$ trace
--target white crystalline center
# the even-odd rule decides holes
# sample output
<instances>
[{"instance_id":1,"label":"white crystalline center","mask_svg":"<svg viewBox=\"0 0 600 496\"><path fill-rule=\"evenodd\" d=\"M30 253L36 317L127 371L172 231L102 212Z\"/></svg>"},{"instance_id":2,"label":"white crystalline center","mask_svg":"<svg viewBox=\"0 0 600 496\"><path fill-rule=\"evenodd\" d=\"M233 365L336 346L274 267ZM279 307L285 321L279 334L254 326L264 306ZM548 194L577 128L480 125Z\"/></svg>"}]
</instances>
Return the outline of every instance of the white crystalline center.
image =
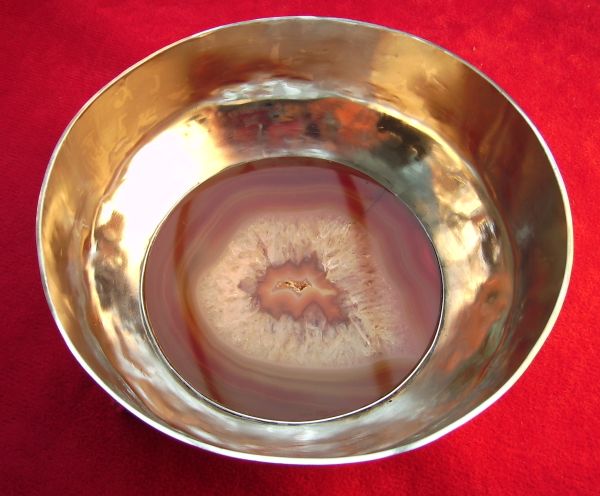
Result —
<instances>
[{"instance_id":1,"label":"white crystalline center","mask_svg":"<svg viewBox=\"0 0 600 496\"><path fill-rule=\"evenodd\" d=\"M219 257L202 273L193 276L196 281L193 300L196 313L202 316L214 334L208 338L218 340L236 352L257 360L298 367L348 367L372 360L380 355L397 354L407 343L407 325L402 294L389 279L376 241L363 226L344 215L321 210L257 215L236 229ZM316 257L328 280L340 290L338 302L345 319L332 322L314 304L296 319L286 312L276 318L261 307L256 296L256 288L269 268L291 263L298 265L310 257Z\"/></svg>"}]
</instances>

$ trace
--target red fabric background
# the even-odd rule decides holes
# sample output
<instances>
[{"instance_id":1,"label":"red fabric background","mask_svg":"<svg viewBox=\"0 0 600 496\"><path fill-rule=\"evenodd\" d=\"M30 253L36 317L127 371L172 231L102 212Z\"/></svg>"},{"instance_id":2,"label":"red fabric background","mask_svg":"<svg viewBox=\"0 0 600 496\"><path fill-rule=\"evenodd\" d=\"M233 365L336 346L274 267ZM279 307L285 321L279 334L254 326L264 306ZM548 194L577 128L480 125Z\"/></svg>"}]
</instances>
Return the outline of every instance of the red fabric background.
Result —
<instances>
[{"instance_id":1,"label":"red fabric background","mask_svg":"<svg viewBox=\"0 0 600 496\"><path fill-rule=\"evenodd\" d=\"M198 2L104 1L100 2L3 0L0 4L1 83L0 88L1 239L2 327L0 334L0 494L340 494L529 494L595 494L600 483L600 402L600 366L597 292L599 195L600 117L600 7L594 0L508 2L476 0L451 2L394 0L321 2L310 0L249 0ZM68 351L51 318L40 286L34 239L35 208L44 171L56 141L75 112L99 88L130 65L164 45L201 30L233 21L285 14L312 14L356 18L405 30L439 43L481 68L513 96L537 124L553 150L567 184L574 215L576 250L574 273L564 309L551 336L526 374L503 398L471 422L433 444L410 453L375 462L339 467L285 467L232 460L181 444L151 429L115 404L81 369Z\"/></svg>"}]
</instances>

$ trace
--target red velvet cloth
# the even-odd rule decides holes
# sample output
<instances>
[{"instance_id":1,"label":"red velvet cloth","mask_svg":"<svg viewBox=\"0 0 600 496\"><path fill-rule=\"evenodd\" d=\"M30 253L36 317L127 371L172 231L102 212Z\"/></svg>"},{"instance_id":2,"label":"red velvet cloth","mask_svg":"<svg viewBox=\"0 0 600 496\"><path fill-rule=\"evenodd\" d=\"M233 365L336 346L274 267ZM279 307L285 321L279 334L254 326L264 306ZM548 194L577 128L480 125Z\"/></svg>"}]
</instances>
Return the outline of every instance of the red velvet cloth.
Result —
<instances>
[{"instance_id":1,"label":"red velvet cloth","mask_svg":"<svg viewBox=\"0 0 600 496\"><path fill-rule=\"evenodd\" d=\"M599 300L597 296L598 234L596 223L600 217L600 4L593 0L506 2L487 0L440 1L346 0L338 2L249 0L200 2L104 1L98 2L5 0L0 4L1 40L0 130L1 154L2 324L0 334L0 494L336 494L593 494L600 485L600 409ZM516 99L537 125L553 150L567 184L574 216L576 259L569 294L555 329L528 371L506 395L474 420L429 446L381 461L337 467L289 467L237 461L187 446L155 431L123 410L92 381L69 353L51 317L39 282L34 223L37 199L46 165L57 139L80 106L104 84L136 61L169 43L206 28L244 19L288 14L309 14L356 18L404 30L441 44L485 71Z\"/></svg>"}]
</instances>

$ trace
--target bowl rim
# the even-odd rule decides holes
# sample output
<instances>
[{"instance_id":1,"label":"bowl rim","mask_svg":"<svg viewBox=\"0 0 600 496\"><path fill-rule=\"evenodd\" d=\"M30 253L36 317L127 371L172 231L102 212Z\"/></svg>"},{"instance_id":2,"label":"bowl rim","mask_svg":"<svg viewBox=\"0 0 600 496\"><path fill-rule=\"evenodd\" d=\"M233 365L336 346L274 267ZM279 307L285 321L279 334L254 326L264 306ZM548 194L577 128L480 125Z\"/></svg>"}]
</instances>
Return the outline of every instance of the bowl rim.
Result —
<instances>
[{"instance_id":1,"label":"bowl rim","mask_svg":"<svg viewBox=\"0 0 600 496\"><path fill-rule=\"evenodd\" d=\"M259 18L225 24L204 30L178 40L165 46L143 58L120 73L89 98L71 120L59 138L49 160L40 191L36 214L36 239L37 255L44 294L54 320L68 348L79 364L95 382L119 404L136 417L164 434L190 445L215 453L239 459L293 465L322 465L345 464L381 459L392 455L410 451L430 443L453 431L481 413L503 396L518 380L529 366L547 339L557 320L565 299L573 267L574 246L573 220L566 186L553 155L539 130L519 105L492 79L466 60L440 45L413 34L374 23L345 18L322 16L278 16ZM518 113L533 132L544 152L554 174L561 195L566 223L566 261L560 289L553 308L539 337L512 376L489 397L463 416L431 434L402 446L364 454L325 458L309 457L305 458L255 454L219 447L200 441L157 421L128 401L94 372L72 342L58 315L51 298L42 247L43 210L48 186L58 155L67 137L80 118L93 103L113 85L151 59L176 46L194 39L205 37L217 31L257 23L274 23L283 21L324 21L371 28L405 36L442 52L461 63L491 85Z\"/></svg>"}]
</instances>

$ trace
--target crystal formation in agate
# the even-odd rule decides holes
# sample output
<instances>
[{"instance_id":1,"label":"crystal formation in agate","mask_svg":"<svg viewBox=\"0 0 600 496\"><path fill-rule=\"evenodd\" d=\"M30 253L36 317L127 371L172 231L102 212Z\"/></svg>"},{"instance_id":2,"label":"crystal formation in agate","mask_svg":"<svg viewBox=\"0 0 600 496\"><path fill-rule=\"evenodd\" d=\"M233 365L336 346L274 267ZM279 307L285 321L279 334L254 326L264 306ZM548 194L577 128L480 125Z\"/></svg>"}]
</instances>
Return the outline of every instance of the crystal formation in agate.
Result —
<instances>
[{"instance_id":1,"label":"crystal formation in agate","mask_svg":"<svg viewBox=\"0 0 600 496\"><path fill-rule=\"evenodd\" d=\"M368 405L389 393L414 369L432 343L440 315L441 279L435 253L422 227L404 204L374 181L353 169L319 159L289 159L268 160L229 169L196 189L179 204L161 227L147 259L144 283L146 312L159 346L176 371L195 389L223 407L246 415L280 421L308 421L344 414Z\"/></svg>"}]
</instances>

